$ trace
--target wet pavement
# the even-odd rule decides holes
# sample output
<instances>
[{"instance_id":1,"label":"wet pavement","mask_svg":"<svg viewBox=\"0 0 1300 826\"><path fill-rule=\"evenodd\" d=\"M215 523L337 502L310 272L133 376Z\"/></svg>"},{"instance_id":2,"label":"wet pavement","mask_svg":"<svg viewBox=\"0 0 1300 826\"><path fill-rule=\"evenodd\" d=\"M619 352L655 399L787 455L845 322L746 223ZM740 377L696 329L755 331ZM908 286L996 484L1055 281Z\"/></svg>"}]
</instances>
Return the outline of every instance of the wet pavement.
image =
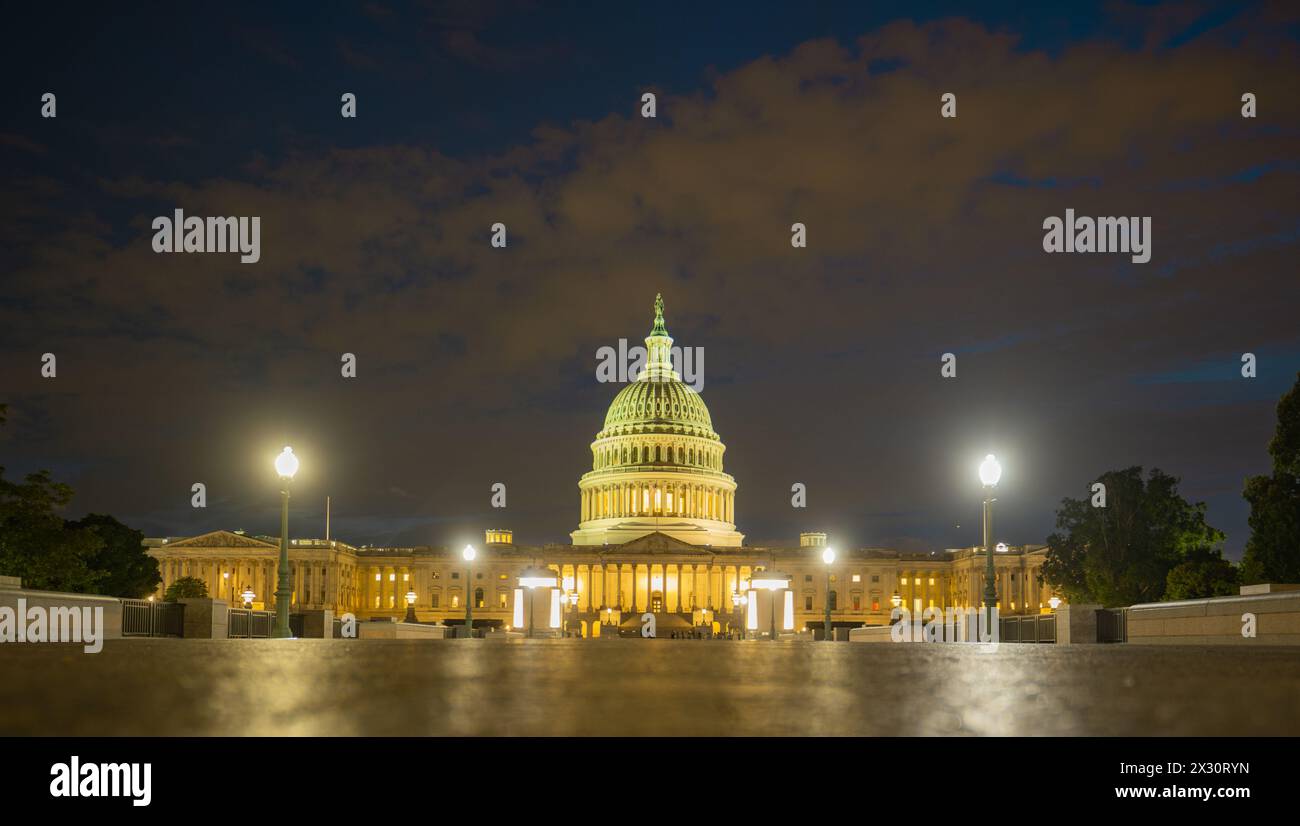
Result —
<instances>
[{"instance_id":1,"label":"wet pavement","mask_svg":"<svg viewBox=\"0 0 1300 826\"><path fill-rule=\"evenodd\" d=\"M890 735L1300 735L1300 647L1205 647L881 644L643 640L392 641L135 639L108 641L100 654L84 654L78 645L0 644L0 735L575 735L579 736Z\"/></svg>"}]
</instances>

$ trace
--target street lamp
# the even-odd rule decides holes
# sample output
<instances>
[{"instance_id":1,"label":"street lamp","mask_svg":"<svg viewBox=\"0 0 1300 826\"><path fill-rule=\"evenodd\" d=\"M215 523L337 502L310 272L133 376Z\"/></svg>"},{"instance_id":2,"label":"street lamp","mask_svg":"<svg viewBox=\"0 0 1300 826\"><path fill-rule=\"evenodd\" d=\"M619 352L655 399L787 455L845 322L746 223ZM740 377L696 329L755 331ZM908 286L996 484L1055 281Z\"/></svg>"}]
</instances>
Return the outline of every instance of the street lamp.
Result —
<instances>
[{"instance_id":1,"label":"street lamp","mask_svg":"<svg viewBox=\"0 0 1300 826\"><path fill-rule=\"evenodd\" d=\"M555 574L552 570L545 568L530 568L523 571L517 580L520 587L528 589L529 594L527 609L527 619L528 625L527 636L531 639L533 632L534 618L533 593L536 588L541 587L552 588L556 587L557 582Z\"/></svg>"},{"instance_id":2,"label":"street lamp","mask_svg":"<svg viewBox=\"0 0 1300 826\"><path fill-rule=\"evenodd\" d=\"M476 549L471 545L467 545L461 553L467 564L466 575L467 579L466 590L467 599L466 604L465 625L468 639L473 637L473 608L474 596L471 590L473 586L472 571L472 563L476 557Z\"/></svg>"},{"instance_id":3,"label":"street lamp","mask_svg":"<svg viewBox=\"0 0 1300 826\"><path fill-rule=\"evenodd\" d=\"M570 627L572 628L576 622L577 606L580 599L580 594L575 590L568 592L567 599L571 608Z\"/></svg>"},{"instance_id":4,"label":"street lamp","mask_svg":"<svg viewBox=\"0 0 1300 826\"><path fill-rule=\"evenodd\" d=\"M290 638L292 634L289 625L290 598L291 594L288 558L288 509L290 484L299 467L299 460L293 453L291 447L286 446L276 458L274 464L282 483L281 495L282 499L279 565L276 596L276 613L275 624L270 636L274 638Z\"/></svg>"},{"instance_id":5,"label":"street lamp","mask_svg":"<svg viewBox=\"0 0 1300 826\"><path fill-rule=\"evenodd\" d=\"M1051 609L1054 611L1062 604L1062 600L1058 596L1053 596L1048 601Z\"/></svg>"},{"instance_id":6,"label":"street lamp","mask_svg":"<svg viewBox=\"0 0 1300 826\"><path fill-rule=\"evenodd\" d=\"M227 586L230 588L231 600L232 604L234 601L234 586L230 579L230 571L223 571L222 576L225 581Z\"/></svg>"},{"instance_id":7,"label":"street lamp","mask_svg":"<svg viewBox=\"0 0 1300 826\"><path fill-rule=\"evenodd\" d=\"M741 615L741 608L747 601L747 597L736 591L731 592L731 599L733 606L733 626L742 631L743 636L743 618Z\"/></svg>"},{"instance_id":8,"label":"street lamp","mask_svg":"<svg viewBox=\"0 0 1300 826\"><path fill-rule=\"evenodd\" d=\"M255 598L255 593L250 586L246 585L241 595L244 601L244 607L247 609L251 609L253 599Z\"/></svg>"},{"instance_id":9,"label":"street lamp","mask_svg":"<svg viewBox=\"0 0 1300 826\"><path fill-rule=\"evenodd\" d=\"M406 614L404 618L404 622L409 623L418 623L418 619L416 615L414 606L417 600L418 596L412 584L405 595L405 599L407 606Z\"/></svg>"},{"instance_id":10,"label":"street lamp","mask_svg":"<svg viewBox=\"0 0 1300 826\"><path fill-rule=\"evenodd\" d=\"M995 582L995 568L991 538L992 506L996 500L993 494L1003 469L993 454L988 454L980 465L978 471L980 480L984 488L983 515L983 544L986 557L985 585L983 598L988 619L988 633L993 634L993 620L997 599L997 590Z\"/></svg>"},{"instance_id":11,"label":"street lamp","mask_svg":"<svg viewBox=\"0 0 1300 826\"><path fill-rule=\"evenodd\" d=\"M826 583L824 629L825 638L828 642L832 640L832 626L830 597L831 591L831 577L830 566L834 563L836 556L835 552L832 548L828 547L823 551L822 558L827 567L826 574Z\"/></svg>"}]
</instances>

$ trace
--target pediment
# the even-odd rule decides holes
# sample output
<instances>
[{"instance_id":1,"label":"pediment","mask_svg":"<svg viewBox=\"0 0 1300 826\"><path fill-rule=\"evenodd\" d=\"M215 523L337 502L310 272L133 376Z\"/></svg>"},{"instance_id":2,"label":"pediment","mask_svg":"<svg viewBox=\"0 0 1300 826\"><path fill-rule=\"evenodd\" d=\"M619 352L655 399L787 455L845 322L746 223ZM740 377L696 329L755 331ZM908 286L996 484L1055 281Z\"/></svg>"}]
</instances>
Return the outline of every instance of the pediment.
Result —
<instances>
[{"instance_id":1,"label":"pediment","mask_svg":"<svg viewBox=\"0 0 1300 826\"><path fill-rule=\"evenodd\" d=\"M654 553L710 555L715 551L707 546L695 545L656 531L617 546L610 546L609 550L621 553Z\"/></svg>"},{"instance_id":2,"label":"pediment","mask_svg":"<svg viewBox=\"0 0 1300 826\"><path fill-rule=\"evenodd\" d=\"M275 544L251 537L224 530L217 530L197 536L183 539L165 544L161 547L167 549L176 548L243 548L274 549L279 547Z\"/></svg>"}]
</instances>

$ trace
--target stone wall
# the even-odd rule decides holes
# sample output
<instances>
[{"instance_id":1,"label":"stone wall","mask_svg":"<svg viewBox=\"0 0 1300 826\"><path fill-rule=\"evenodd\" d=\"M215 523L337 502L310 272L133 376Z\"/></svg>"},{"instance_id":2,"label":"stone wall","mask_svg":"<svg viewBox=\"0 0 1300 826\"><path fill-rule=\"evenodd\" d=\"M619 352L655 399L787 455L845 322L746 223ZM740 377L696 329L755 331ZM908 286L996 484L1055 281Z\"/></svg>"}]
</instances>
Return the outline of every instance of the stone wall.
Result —
<instances>
[{"instance_id":1,"label":"stone wall","mask_svg":"<svg viewBox=\"0 0 1300 826\"><path fill-rule=\"evenodd\" d=\"M1274 588L1274 592L1163 603L1151 603L1132 606L1128 612L1128 643L1133 644L1163 644L1300 645L1300 591L1283 591ZM1254 638L1242 636L1246 614L1254 615L1255 633Z\"/></svg>"}]
</instances>

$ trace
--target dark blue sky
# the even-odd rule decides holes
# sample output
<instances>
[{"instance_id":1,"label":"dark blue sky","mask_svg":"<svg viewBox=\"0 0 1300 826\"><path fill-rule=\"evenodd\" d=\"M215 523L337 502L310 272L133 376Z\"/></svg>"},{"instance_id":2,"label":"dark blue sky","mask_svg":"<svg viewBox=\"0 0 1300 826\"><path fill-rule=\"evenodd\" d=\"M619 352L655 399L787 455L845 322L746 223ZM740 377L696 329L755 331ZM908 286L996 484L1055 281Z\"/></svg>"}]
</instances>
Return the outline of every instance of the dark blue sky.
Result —
<instances>
[{"instance_id":1,"label":"dark blue sky","mask_svg":"<svg viewBox=\"0 0 1300 826\"><path fill-rule=\"evenodd\" d=\"M78 489L77 510L109 511L155 535L227 527L274 532L274 504L256 451L285 440L300 444L318 472L302 483L301 518L315 525L326 493L335 497L336 532L351 541L444 543L503 522L525 541L560 541L577 523L577 480L613 389L591 381L596 347L645 335L654 293L664 292L673 335L708 352L705 394L739 483L738 520L753 541L788 539L811 527L838 532L848 544L972 545L978 505L967 461L993 448L1009 457L1002 521L1010 542L1042 541L1061 496L1082 496L1098 472L1140 463L1182 476L1184 494L1206 502L1234 557L1247 538L1241 480L1266 469L1273 405L1300 369L1294 264L1297 227L1297 16L1286 4L1054 5L1049 13L1015 4L687 4L370 3L304 13L271 4L108 8L24 7L10 16L0 148L6 196L0 231L0 400L11 405L0 460L10 475L45 466ZM195 214L263 215L267 256L258 266L150 254L148 220L179 206ZM1068 207L1090 215L1152 215L1156 229L1153 262L1043 254L1041 220ZM498 219L512 226L509 255L485 251L486 227ZM513 491L507 516L486 510L488 486L502 479ZM42 384L33 366L46 350L61 354L61 378ZM787 229L795 219L809 224L811 248L792 258ZM336 382L339 352L360 354L358 382ZM1258 379L1241 381L1234 366L1247 349L1262 360ZM1260 118L1244 122L1237 99L1246 89L1260 95ZM640 93L660 93L659 119L636 118ZM958 92L960 117L941 123L937 95ZM959 354L959 380L938 381L938 356ZM810 485L810 510L790 511L791 482ZM206 512L187 507L193 480L213 490ZM360 118L339 118L341 92L358 94ZM42 92L58 93L59 118L38 118Z\"/></svg>"}]
</instances>

